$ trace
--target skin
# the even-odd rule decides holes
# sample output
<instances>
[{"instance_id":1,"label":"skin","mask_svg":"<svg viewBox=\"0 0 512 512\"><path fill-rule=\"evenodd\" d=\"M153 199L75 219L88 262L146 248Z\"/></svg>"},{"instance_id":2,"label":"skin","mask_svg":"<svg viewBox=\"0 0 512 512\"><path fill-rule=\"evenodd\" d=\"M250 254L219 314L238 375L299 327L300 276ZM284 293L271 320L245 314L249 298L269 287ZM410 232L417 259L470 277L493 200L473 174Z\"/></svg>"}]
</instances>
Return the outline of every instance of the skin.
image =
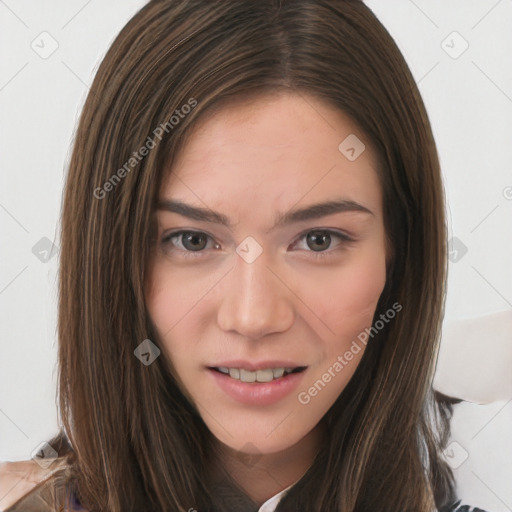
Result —
<instances>
[{"instance_id":1,"label":"skin","mask_svg":"<svg viewBox=\"0 0 512 512\"><path fill-rule=\"evenodd\" d=\"M361 350L306 405L299 402L297 393L308 390L345 353L360 333L370 327L386 278L386 248L382 209L382 194L376 171L376 157L365 136L349 117L312 96L282 93L223 108L196 127L161 188L160 199L178 199L195 206L206 207L226 215L233 224L233 229L209 222L191 220L176 213L157 210L158 241L148 266L146 297L147 307L158 334L158 345L173 364L178 381L223 449L222 464L258 505L299 479L311 464L323 434L319 422L348 383L362 357L366 345L359 343ZM206 366L228 359L262 360L285 359L309 366L302 375L298 389L275 404L264 406L244 405L233 400L216 385ZM374 213L340 212L271 230L278 213L334 199L351 199ZM206 247L194 253L180 235L164 244L161 239L177 229L189 229L210 235ZM337 147L349 134L355 134L367 147L355 161L348 160ZM321 251L306 238L307 233L321 228L341 232L354 239L349 243L333 234ZM248 235L253 237L264 251L250 264L234 251ZM250 463L239 454L254 455ZM323 260L315 256L320 252L327 256Z\"/></svg>"}]
</instances>

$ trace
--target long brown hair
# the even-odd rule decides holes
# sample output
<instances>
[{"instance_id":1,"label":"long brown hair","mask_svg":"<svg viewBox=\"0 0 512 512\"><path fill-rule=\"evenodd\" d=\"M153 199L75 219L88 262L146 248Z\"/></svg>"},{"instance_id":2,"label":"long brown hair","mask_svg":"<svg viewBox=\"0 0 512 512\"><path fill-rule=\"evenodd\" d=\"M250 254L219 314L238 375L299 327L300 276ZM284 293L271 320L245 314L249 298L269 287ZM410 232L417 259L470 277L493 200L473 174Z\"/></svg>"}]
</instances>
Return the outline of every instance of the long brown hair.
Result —
<instances>
[{"instance_id":1,"label":"long brown hair","mask_svg":"<svg viewBox=\"0 0 512 512\"><path fill-rule=\"evenodd\" d=\"M222 106L282 90L315 96L352 117L377 152L386 231L392 246L393 257L374 319L398 302L404 309L370 341L354 376L323 419L330 435L301 481L282 499L276 511L331 511L430 512L454 500L453 476L441 453L448 436L450 405L431 389L444 310L447 265L444 195L435 143L425 108L414 80L395 42L370 9L358 0L152 0L135 15L116 38L99 67L79 121L65 187L62 215L58 332L59 338L59 402L63 428L53 441L66 439L70 445L59 454L68 458L67 478L84 506L92 511L224 511L208 471L216 443L196 409L179 390L170 362L163 355L146 367L133 354L143 339L158 340L144 304L145 270L155 235L155 207L160 185L192 127Z\"/></svg>"}]
</instances>

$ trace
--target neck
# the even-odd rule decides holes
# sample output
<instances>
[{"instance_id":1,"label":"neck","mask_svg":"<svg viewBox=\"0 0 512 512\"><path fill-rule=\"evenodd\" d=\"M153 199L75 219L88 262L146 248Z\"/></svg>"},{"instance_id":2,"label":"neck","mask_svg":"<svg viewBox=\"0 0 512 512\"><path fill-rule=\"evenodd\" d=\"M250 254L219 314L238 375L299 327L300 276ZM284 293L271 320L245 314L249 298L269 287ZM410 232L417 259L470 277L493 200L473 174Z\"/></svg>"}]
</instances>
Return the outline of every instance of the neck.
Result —
<instances>
[{"instance_id":1,"label":"neck","mask_svg":"<svg viewBox=\"0 0 512 512\"><path fill-rule=\"evenodd\" d=\"M324 431L320 422L313 430L296 444L281 451L269 454L248 455L242 454L225 445L220 446L220 463L227 471L230 476L259 507L267 500L281 491L298 481L307 471L311 465L318 451L321 441L321 436Z\"/></svg>"}]
</instances>

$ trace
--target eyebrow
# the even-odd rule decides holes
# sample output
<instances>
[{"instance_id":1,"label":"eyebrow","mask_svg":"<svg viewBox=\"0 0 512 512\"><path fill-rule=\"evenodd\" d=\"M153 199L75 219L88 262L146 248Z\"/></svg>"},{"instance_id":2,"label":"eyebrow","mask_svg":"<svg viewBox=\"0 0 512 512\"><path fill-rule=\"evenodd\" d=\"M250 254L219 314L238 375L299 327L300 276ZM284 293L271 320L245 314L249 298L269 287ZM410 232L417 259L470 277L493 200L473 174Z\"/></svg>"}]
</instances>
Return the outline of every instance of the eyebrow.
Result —
<instances>
[{"instance_id":1,"label":"eyebrow","mask_svg":"<svg viewBox=\"0 0 512 512\"><path fill-rule=\"evenodd\" d=\"M373 212L364 206L354 201L339 199L314 204L298 209L293 209L284 213L278 213L275 223L272 229L326 216L338 213L353 212L368 214L374 216ZM158 202L157 209L176 213L193 220L208 222L222 225L232 229L233 225L225 215L214 211L208 208L193 206L178 200L165 199Z\"/></svg>"}]
</instances>

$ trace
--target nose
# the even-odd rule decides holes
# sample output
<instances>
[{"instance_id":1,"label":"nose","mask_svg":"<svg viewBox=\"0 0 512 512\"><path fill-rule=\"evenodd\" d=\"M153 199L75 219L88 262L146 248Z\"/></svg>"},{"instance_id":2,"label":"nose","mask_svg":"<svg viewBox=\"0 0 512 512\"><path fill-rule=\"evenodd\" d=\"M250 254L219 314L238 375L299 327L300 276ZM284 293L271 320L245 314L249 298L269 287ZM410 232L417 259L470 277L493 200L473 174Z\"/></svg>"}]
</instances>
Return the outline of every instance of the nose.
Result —
<instances>
[{"instance_id":1,"label":"nose","mask_svg":"<svg viewBox=\"0 0 512 512\"><path fill-rule=\"evenodd\" d=\"M234 267L227 275L218 311L217 319L219 327L226 332L235 332L246 338L259 339L267 335L286 331L292 326L295 318L295 309L293 303L293 295L286 280L279 276L275 270L269 267L264 251L254 262L248 263L236 253Z\"/></svg>"}]
</instances>

